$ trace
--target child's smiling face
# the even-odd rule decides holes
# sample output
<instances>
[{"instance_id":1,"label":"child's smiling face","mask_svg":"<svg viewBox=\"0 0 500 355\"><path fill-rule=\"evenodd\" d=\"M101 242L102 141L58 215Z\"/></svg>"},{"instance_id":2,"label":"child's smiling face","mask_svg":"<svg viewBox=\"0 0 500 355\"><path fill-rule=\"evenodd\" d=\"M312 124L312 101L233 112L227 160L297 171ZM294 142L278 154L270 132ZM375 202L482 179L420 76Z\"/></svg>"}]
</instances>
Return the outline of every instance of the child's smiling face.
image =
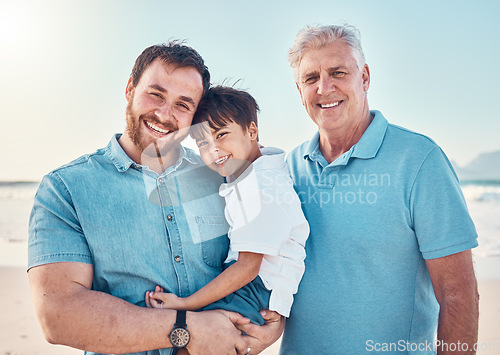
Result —
<instances>
[{"instance_id":1,"label":"child's smiling face","mask_svg":"<svg viewBox=\"0 0 500 355\"><path fill-rule=\"evenodd\" d=\"M257 141L257 135L258 131L256 125L252 122L249 127L245 128L233 122L228 122L225 126L214 129L210 128L207 122L203 122L203 136L196 139L196 142L203 160L208 167L231 181L235 179L256 159L260 156L260 152Z\"/></svg>"}]
</instances>

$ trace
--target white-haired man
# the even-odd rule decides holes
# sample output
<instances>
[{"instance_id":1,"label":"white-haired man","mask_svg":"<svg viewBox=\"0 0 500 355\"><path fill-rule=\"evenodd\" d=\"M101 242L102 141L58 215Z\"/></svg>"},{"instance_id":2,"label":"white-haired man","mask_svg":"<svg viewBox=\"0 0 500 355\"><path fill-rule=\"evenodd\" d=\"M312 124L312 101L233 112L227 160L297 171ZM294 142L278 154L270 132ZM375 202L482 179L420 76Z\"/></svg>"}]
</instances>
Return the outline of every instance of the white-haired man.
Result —
<instances>
[{"instance_id":1,"label":"white-haired man","mask_svg":"<svg viewBox=\"0 0 500 355\"><path fill-rule=\"evenodd\" d=\"M311 140L295 148L288 157L288 164L311 231L306 247L306 270L286 326L281 350L281 354L356 354L374 351L413 353L434 353L458 346L471 351L477 339L478 313L478 296L470 249L477 246L477 234L471 220L454 171L442 150L429 138L388 123L380 111L369 111L367 94L370 84L370 71L365 62L357 32L352 26L307 27L299 33L289 56L302 102L308 114L319 128ZM434 342L436 331L438 342Z\"/></svg>"}]
</instances>

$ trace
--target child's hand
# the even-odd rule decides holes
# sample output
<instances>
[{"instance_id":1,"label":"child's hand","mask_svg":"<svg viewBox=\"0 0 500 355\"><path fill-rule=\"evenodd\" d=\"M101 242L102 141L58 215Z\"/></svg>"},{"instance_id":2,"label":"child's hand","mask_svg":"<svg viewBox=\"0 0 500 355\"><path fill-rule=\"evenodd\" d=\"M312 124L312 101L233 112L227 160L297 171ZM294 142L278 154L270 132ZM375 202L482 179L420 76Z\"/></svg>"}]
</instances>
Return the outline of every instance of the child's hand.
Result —
<instances>
[{"instance_id":1,"label":"child's hand","mask_svg":"<svg viewBox=\"0 0 500 355\"><path fill-rule=\"evenodd\" d=\"M158 300L154 299L153 300L150 296L153 292L147 291L145 297L145 302L147 307L150 308L158 308L156 309L164 308L162 302L158 302ZM158 292L163 292L164 290L162 287L158 286L157 285L155 289L154 293L155 292L160 293Z\"/></svg>"},{"instance_id":2,"label":"child's hand","mask_svg":"<svg viewBox=\"0 0 500 355\"><path fill-rule=\"evenodd\" d=\"M183 298L178 297L174 294L170 293L164 293L161 287L157 286L154 292L146 292L146 304L148 307L155 308L175 309L178 310L185 309L186 305Z\"/></svg>"}]
</instances>

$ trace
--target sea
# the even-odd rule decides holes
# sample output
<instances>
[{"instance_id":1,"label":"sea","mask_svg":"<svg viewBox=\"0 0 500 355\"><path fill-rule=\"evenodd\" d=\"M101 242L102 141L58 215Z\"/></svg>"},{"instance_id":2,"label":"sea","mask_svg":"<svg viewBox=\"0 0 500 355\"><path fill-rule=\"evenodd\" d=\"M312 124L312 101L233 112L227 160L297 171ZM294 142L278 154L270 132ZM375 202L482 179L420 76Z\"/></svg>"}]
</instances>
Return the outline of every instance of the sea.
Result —
<instances>
[{"instance_id":1,"label":"sea","mask_svg":"<svg viewBox=\"0 0 500 355\"><path fill-rule=\"evenodd\" d=\"M477 180L475 181L461 181L461 187L464 195L472 218L475 224L478 234L479 246L473 250L476 272L479 278L500 279L500 180ZM38 182L0 182L0 266L6 266L27 267L27 251L28 223L34 197L39 184Z\"/></svg>"}]
</instances>

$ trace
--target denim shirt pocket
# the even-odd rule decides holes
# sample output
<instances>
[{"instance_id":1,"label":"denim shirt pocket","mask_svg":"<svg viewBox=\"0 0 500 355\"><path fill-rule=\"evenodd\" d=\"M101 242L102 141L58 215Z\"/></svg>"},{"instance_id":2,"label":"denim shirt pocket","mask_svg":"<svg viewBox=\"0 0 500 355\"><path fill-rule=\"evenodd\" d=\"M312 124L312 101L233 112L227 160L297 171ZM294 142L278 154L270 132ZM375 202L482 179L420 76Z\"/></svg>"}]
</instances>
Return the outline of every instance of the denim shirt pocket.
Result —
<instances>
[{"instance_id":1,"label":"denim shirt pocket","mask_svg":"<svg viewBox=\"0 0 500 355\"><path fill-rule=\"evenodd\" d=\"M229 246L229 241L227 234L229 227L224 217L225 216L198 216L195 218L197 225L199 234L202 240L201 244L204 262L209 266L218 268L222 268L225 259L226 259Z\"/></svg>"}]
</instances>

